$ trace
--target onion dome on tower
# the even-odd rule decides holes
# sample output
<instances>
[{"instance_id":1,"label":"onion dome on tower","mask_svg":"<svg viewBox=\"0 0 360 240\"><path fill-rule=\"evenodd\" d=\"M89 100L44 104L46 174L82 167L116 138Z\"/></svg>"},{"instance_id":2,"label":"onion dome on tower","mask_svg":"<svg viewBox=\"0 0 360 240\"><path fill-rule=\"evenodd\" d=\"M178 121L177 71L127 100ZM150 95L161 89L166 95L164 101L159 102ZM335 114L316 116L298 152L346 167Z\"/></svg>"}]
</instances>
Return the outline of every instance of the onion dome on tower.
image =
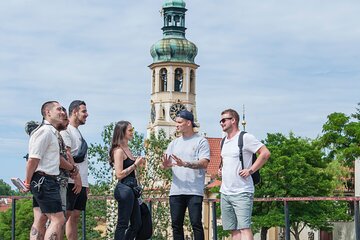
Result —
<instances>
[{"instance_id":1,"label":"onion dome on tower","mask_svg":"<svg viewBox=\"0 0 360 240\"><path fill-rule=\"evenodd\" d=\"M191 63L195 63L194 60L197 54L197 48L195 44L189 41L185 37L185 33L186 29L185 24L185 12L187 11L185 2L182 0L166 0L162 7L162 12L164 24L162 28L163 32L163 39L159 41L152 46L150 50L151 55L153 58L153 63L166 62L176 62Z\"/></svg>"}]
</instances>

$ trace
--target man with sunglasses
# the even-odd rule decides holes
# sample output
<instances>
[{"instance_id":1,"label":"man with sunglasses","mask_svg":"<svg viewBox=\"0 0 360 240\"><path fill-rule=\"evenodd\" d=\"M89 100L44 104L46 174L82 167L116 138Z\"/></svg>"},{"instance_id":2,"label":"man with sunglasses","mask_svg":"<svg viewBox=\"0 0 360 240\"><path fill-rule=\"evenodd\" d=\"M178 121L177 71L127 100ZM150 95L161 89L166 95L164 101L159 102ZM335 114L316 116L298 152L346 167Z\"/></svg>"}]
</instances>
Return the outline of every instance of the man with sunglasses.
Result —
<instances>
[{"instance_id":1,"label":"man with sunglasses","mask_svg":"<svg viewBox=\"0 0 360 240\"><path fill-rule=\"evenodd\" d=\"M196 126L194 122L194 117L192 113L186 110L179 112L176 118L176 125L177 131L183 135L171 141L163 158L163 168L172 168L173 180L171 186L169 199L173 233L173 240L184 240L184 233L183 226L186 209L188 209L190 220L192 227L195 240L204 240L204 233L202 223L202 206L204 190L205 174L205 170L208 165L210 157L210 150L208 140L193 131Z\"/></svg>"},{"instance_id":2,"label":"man with sunglasses","mask_svg":"<svg viewBox=\"0 0 360 240\"><path fill-rule=\"evenodd\" d=\"M77 186L78 181L74 181L70 177L67 189L67 201L66 206L67 210L66 214L67 218L66 227L66 235L68 240L78 240L78 225L82 211L86 209L87 197L89 189L88 178L88 170L87 147L86 141L83 138L81 133L78 128L81 125L85 125L88 115L87 108L85 102L80 100L74 100L69 107L69 120L70 122L66 130L61 132L62 137L66 146L67 150L71 152L70 157L70 161L75 163L79 171L82 187Z\"/></svg>"},{"instance_id":3,"label":"man with sunglasses","mask_svg":"<svg viewBox=\"0 0 360 240\"><path fill-rule=\"evenodd\" d=\"M251 229L251 219L253 203L254 189L254 185L251 174L261 168L270 157L270 153L266 146L249 133L245 133L243 137L243 155L244 169L239 159L240 152L238 142L240 134L239 125L239 115L234 109L226 109L221 114L220 124L223 130L227 135L224 140L221 152L222 166L218 173L222 176L222 182L220 190L221 194L221 209L223 229L232 231L232 240L253 240L253 235ZM258 154L256 161L252 164L252 156L254 153Z\"/></svg>"}]
</instances>

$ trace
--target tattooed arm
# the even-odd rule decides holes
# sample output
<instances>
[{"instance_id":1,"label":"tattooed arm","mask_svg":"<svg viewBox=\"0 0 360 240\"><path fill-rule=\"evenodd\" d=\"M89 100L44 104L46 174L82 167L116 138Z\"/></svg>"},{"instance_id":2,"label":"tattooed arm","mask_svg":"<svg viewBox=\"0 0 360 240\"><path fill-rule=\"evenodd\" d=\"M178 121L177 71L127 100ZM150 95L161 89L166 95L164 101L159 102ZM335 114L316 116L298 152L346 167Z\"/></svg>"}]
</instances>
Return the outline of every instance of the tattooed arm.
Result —
<instances>
[{"instance_id":1,"label":"tattooed arm","mask_svg":"<svg viewBox=\"0 0 360 240\"><path fill-rule=\"evenodd\" d=\"M193 169L206 169L208 165L209 161L210 160L203 158L205 159L199 159L201 160L191 162L185 161L181 159L175 155L171 155L172 158L176 161L176 165L179 166L180 166Z\"/></svg>"}]
</instances>

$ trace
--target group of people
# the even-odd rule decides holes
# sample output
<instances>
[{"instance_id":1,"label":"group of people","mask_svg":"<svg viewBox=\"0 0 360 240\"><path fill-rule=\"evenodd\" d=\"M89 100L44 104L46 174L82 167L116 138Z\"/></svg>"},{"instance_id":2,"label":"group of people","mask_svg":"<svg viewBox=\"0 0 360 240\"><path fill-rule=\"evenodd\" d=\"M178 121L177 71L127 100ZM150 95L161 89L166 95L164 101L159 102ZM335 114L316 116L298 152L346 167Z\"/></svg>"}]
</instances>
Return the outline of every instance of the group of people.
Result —
<instances>
[{"instance_id":1,"label":"group of people","mask_svg":"<svg viewBox=\"0 0 360 240\"><path fill-rule=\"evenodd\" d=\"M87 158L80 155L87 149L78 127L85 123L88 115L86 105L83 101L76 100L71 103L69 109L69 121L65 110L58 102L54 101L44 103L41 109L43 123L31 133L29 145L29 155L27 163L25 185L33 193L34 221L30 234L30 239L63 239L64 227L66 221L66 232L67 239L77 239L77 224L79 220L81 210L85 209L88 191L87 172ZM221 114L220 124L222 129L226 134L221 144L221 166L219 170L219 175L222 179L221 188L221 209L223 229L231 231L232 239L252 240L251 221L254 193L254 183L252 174L260 169L270 157L270 153L266 146L249 133L241 133L239 129L239 115L234 109L226 109ZM205 172L210 160L210 147L207 139L194 131L196 126L193 114L186 110L181 110L176 117L176 131L182 135L172 140L162 158L162 168L171 170L173 176L169 195L169 199L173 240L185 240L183 226L187 208L195 240L204 240L204 234L202 219L202 207L205 183ZM114 190L114 196L118 203L118 216L114 240L141 239L147 239L152 231L145 230L152 222L144 222L143 209L148 210L141 201L141 191L136 175L136 169L145 162L145 158L141 156L134 156L129 147L129 142L133 137L134 129L131 123L127 121L118 121L114 129L109 154L109 162L115 171L115 176L118 181ZM242 150L238 145L240 137L244 140ZM256 160L252 157L256 154Z\"/></svg>"},{"instance_id":2,"label":"group of people","mask_svg":"<svg viewBox=\"0 0 360 240\"><path fill-rule=\"evenodd\" d=\"M26 175L24 183L26 188L25 192L31 191L33 198L33 205L34 221L31 228L30 235L30 240L47 239L63 239L65 233L68 240L78 240L78 225L82 210L86 209L87 196L89 191L88 178L87 143L83 138L78 128L80 125L84 125L88 116L86 104L84 101L76 100L69 105L69 116L64 108L58 101L49 101L44 103L41 108L42 122L34 129L28 132L30 136L29 145L29 149L26 168Z\"/></svg>"},{"instance_id":3,"label":"group of people","mask_svg":"<svg viewBox=\"0 0 360 240\"><path fill-rule=\"evenodd\" d=\"M270 157L270 153L266 146L249 133L243 133L243 147L240 152L238 144L241 131L239 129L239 115L234 109L227 109L222 112L220 123L222 130L228 135L222 140L221 156L222 164L218 174L222 177L221 194L221 203L222 221L224 230L230 230L234 240L252 240L251 221L254 193L254 183L251 175L260 169ZM202 207L205 183L205 172L210 160L210 148L207 139L194 131L196 126L193 114L186 110L179 112L176 118L176 131L182 135L173 140L168 146L162 160L162 168L172 170L172 182L169 195L169 199L173 240L185 240L183 226L187 208L195 240L204 240L204 234L202 219ZM114 191L115 198L118 202L118 220L115 232L115 240L130 239L142 239L137 237L143 224L137 195L135 189L138 185L136 177L136 170L145 160L142 156L133 157L128 144L133 136L134 129L129 121L119 121L115 126L110 149L110 164L115 170L115 175L118 182ZM243 163L238 159L241 151ZM254 154L258 154L256 160L252 159Z\"/></svg>"}]
</instances>

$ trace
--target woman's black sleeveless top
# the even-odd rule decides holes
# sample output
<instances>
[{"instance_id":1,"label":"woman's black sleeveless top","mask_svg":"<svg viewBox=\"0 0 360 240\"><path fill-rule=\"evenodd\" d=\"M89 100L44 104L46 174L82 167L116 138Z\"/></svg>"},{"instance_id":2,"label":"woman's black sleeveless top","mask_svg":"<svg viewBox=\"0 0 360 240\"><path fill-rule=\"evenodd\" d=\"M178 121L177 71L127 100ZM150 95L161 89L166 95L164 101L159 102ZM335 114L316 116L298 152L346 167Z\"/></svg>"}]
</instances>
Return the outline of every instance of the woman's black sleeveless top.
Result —
<instances>
[{"instance_id":1,"label":"woman's black sleeveless top","mask_svg":"<svg viewBox=\"0 0 360 240\"><path fill-rule=\"evenodd\" d=\"M129 167L135 163L135 161L131 160L128 156L123 162L123 169L125 169ZM133 171L125 178L129 177L133 177L133 178L137 177L135 175L135 171Z\"/></svg>"}]
</instances>

